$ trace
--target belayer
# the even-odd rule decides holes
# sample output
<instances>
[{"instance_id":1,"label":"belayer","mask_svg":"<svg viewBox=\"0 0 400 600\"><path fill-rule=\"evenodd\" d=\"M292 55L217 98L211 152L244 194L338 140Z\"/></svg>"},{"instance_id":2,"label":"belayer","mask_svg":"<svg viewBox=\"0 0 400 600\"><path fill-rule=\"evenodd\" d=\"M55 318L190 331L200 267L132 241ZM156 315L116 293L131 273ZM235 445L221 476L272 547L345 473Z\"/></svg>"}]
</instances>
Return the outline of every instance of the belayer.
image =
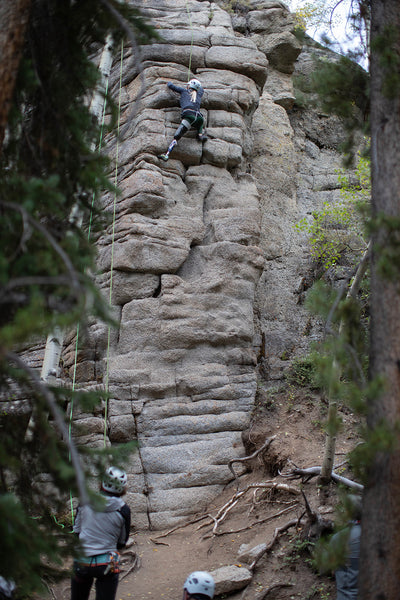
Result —
<instances>
[{"instance_id":1,"label":"belayer","mask_svg":"<svg viewBox=\"0 0 400 600\"><path fill-rule=\"evenodd\" d=\"M209 138L203 133L204 123L204 118L200 111L201 100L204 94L204 90L199 80L195 79L191 79L185 88L176 85L171 82L167 82L167 86L176 93L180 94L181 122L166 153L159 155L160 159L167 161L172 151L181 137L193 127L197 130L197 139L203 143Z\"/></svg>"},{"instance_id":2,"label":"belayer","mask_svg":"<svg viewBox=\"0 0 400 600\"><path fill-rule=\"evenodd\" d=\"M79 558L75 559L71 581L71 600L88 600L93 582L96 579L96 600L115 600L120 569L120 555L118 550L125 546L129 536L131 519L131 510L122 498L127 488L127 476L124 470L111 466L105 472L101 486L101 493L104 499L104 506L96 510L88 505L78 507L73 531L78 535L81 548L81 554Z\"/></svg>"}]
</instances>

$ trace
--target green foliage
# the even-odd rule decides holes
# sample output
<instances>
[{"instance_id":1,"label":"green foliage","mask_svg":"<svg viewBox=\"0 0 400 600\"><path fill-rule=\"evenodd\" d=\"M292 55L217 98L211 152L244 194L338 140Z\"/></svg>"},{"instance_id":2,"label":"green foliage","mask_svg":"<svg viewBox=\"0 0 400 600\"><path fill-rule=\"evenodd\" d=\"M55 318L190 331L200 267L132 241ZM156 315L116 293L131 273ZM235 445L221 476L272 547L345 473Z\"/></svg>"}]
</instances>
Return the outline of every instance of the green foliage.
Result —
<instances>
[{"instance_id":1,"label":"green foliage","mask_svg":"<svg viewBox=\"0 0 400 600\"><path fill-rule=\"evenodd\" d=\"M311 254L317 264L327 269L346 260L349 255L354 263L359 260L366 247L363 224L361 218L362 211L365 213L370 200L371 187L370 178L370 164L368 159L359 155L355 174L356 178L355 183L351 181L348 171L343 170L338 175L338 180L341 186L341 201L333 204L325 202L322 209L312 212L313 219L311 223L305 217L296 224L296 229L308 235Z\"/></svg>"},{"instance_id":2,"label":"green foliage","mask_svg":"<svg viewBox=\"0 0 400 600\"><path fill-rule=\"evenodd\" d=\"M304 218L296 225L297 231L302 231L308 234L310 246L311 254L317 263L321 264L327 269L338 262L343 254L346 250L348 237L347 234L347 229L351 221L351 214L348 206L341 204L332 205L328 202L324 202L322 210L312 212L313 220L310 224L308 219ZM344 229L346 233L342 235Z\"/></svg>"},{"instance_id":3,"label":"green foliage","mask_svg":"<svg viewBox=\"0 0 400 600\"><path fill-rule=\"evenodd\" d=\"M230 13L241 14L249 12L250 5L249 0L222 0L221 5L223 9Z\"/></svg>"},{"instance_id":4,"label":"green foliage","mask_svg":"<svg viewBox=\"0 0 400 600\"><path fill-rule=\"evenodd\" d=\"M374 459L380 452L382 456L389 454L398 449L398 440L400 432L398 424L392 424L383 419L372 428L363 427L362 432L364 443L356 447L352 452L350 456L352 467L362 482L367 483L369 471L369 465L373 464ZM369 398L373 397L374 401L378 398L383 388L383 382L379 380L371 385L368 391Z\"/></svg>"},{"instance_id":5,"label":"green foliage","mask_svg":"<svg viewBox=\"0 0 400 600\"><path fill-rule=\"evenodd\" d=\"M307 306L311 312L320 316L326 323L326 329L329 334L320 342L315 345L316 378L321 387L327 391L331 390L333 397L346 401L348 397L347 390L351 382L364 384L367 372L368 363L366 358L368 354L368 320L362 318L362 307L358 301L353 298L344 297L338 303L338 292L326 283L319 281L314 285L307 298ZM336 310L331 310L334 305ZM351 352L351 360L348 359Z\"/></svg>"},{"instance_id":6,"label":"green foliage","mask_svg":"<svg viewBox=\"0 0 400 600\"><path fill-rule=\"evenodd\" d=\"M291 562L296 561L305 555L308 555L314 546L314 543L309 540L305 539L301 539L298 535L297 537L291 539L290 541L291 551L288 557L288 561Z\"/></svg>"},{"instance_id":7,"label":"green foliage","mask_svg":"<svg viewBox=\"0 0 400 600\"><path fill-rule=\"evenodd\" d=\"M295 30L299 30L304 32L309 28L318 26L326 20L327 10L325 6L325 2L322 0L315 2L304 2L302 6L298 6L293 12L295 24Z\"/></svg>"},{"instance_id":8,"label":"green foliage","mask_svg":"<svg viewBox=\"0 0 400 600\"><path fill-rule=\"evenodd\" d=\"M329 114L335 114L340 118L347 132L347 140L342 146L346 166L350 165L354 157L355 135L361 131L364 135L369 135L369 74L355 62L354 57L350 56L340 56L334 61L321 58L316 58L311 84L311 91L318 96L321 109Z\"/></svg>"},{"instance_id":9,"label":"green foliage","mask_svg":"<svg viewBox=\"0 0 400 600\"><path fill-rule=\"evenodd\" d=\"M318 387L316 379L316 370L315 361L311 355L301 358L296 358L292 363L287 373L286 378L289 383L302 387L307 387L314 388Z\"/></svg>"},{"instance_id":10,"label":"green foliage","mask_svg":"<svg viewBox=\"0 0 400 600\"><path fill-rule=\"evenodd\" d=\"M98 202L100 193L112 187L108 178L108 161L97 148L101 125L95 122L87 104L98 82L98 71L94 59L103 47L109 33L116 42L127 35L126 29L121 30L122 17L140 44L155 34L137 10L118 0L110 0L109 5L123 17L109 12L107 4L93 0L77 2L70 0L60 1L32 0L30 19L0 159L0 234L2 242L0 254L0 397L2 408L0 416L0 533L2 541L2 556L7 576L16 580L19 597L28 596L40 587L44 576L60 574L63 557L71 553L73 537L61 523L69 521L65 514L69 495L78 496L75 470L71 463L68 448L49 408L49 397L68 428L75 430L66 413L73 406L100 406L97 410L105 416L100 403L106 399L101 391L88 393L52 388L39 380L35 371L30 369L22 354L14 354L43 339L56 327L63 329L74 327L80 322L82 332L93 315L111 323L108 309L89 275L95 268L95 250L88 235L88 223L95 233L102 230L107 224ZM87 488L98 487L97 477L109 460L121 460L120 448L97 452L80 448L82 467L87 476ZM73 208L83 217L83 227L70 218ZM31 435L25 435L31 413L34 417ZM112 101L108 98L108 113L115 113Z\"/></svg>"}]
</instances>

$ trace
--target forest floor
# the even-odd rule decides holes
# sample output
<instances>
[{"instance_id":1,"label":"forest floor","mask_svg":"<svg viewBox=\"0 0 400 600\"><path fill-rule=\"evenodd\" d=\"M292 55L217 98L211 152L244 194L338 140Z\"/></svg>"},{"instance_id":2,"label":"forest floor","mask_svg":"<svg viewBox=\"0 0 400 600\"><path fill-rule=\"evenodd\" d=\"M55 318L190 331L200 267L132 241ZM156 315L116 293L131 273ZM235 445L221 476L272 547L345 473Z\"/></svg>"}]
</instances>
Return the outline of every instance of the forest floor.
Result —
<instances>
[{"instance_id":1,"label":"forest floor","mask_svg":"<svg viewBox=\"0 0 400 600\"><path fill-rule=\"evenodd\" d=\"M232 481L206 511L190 518L174 531L137 531L131 535L132 544L125 555L126 563L120 577L117 600L180 600L184 581L189 573L196 570L213 570L226 565L241 565L238 555L240 547L245 544L252 548L261 543L272 543L276 529L303 515L305 506L302 489L312 509L317 511L326 519L335 520L335 509L339 499L338 487L332 483L325 491L320 488L315 477L306 482L287 479L278 474L290 471L292 462L302 468L321 465L325 438L323 424L326 418L327 407L318 395L307 389L287 385L262 394L254 413L251 428L243 435L248 456L263 446L266 439L275 436L268 448L246 464L247 470L237 481ZM303 539L301 527L293 526L277 537L269 551L264 554L256 564L252 581L247 588L229 595L230 600L295 600L333 600L335 596L335 583L333 577L319 575L310 564L310 554ZM343 424L337 439L335 464L342 464L336 473L352 478L346 462L346 455L358 442L358 420L344 406L339 411ZM56 600L69 600L70 594L69 582L65 581L50 588L49 598ZM213 517L237 495L237 483L243 493L215 530ZM285 485L280 489L254 486L266 482ZM233 463L233 469L240 471L240 467ZM95 598L93 589L90 598ZM289 491L283 488L290 485Z\"/></svg>"}]
</instances>

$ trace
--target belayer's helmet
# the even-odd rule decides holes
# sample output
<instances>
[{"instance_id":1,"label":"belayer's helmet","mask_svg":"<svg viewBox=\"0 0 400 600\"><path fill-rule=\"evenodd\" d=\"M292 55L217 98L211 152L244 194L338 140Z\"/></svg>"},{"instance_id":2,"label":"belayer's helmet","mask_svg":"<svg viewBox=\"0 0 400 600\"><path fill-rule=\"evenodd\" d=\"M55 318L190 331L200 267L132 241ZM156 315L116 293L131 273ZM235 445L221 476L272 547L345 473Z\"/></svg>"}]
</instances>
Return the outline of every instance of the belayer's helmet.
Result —
<instances>
[{"instance_id":1,"label":"belayer's helmet","mask_svg":"<svg viewBox=\"0 0 400 600\"><path fill-rule=\"evenodd\" d=\"M187 86L188 88L193 89L197 91L201 88L201 84L199 80L195 79L191 79L188 83Z\"/></svg>"},{"instance_id":2,"label":"belayer's helmet","mask_svg":"<svg viewBox=\"0 0 400 600\"><path fill-rule=\"evenodd\" d=\"M184 584L184 588L188 593L190 595L196 598L198 593L200 596L205 596L211 599L213 598L215 589L215 583L213 577L207 572L202 571L198 571L190 574L187 578Z\"/></svg>"},{"instance_id":3,"label":"belayer's helmet","mask_svg":"<svg viewBox=\"0 0 400 600\"><path fill-rule=\"evenodd\" d=\"M127 482L127 476L124 470L111 466L106 471L103 478L102 485L103 490L110 493L121 495L125 490Z\"/></svg>"}]
</instances>

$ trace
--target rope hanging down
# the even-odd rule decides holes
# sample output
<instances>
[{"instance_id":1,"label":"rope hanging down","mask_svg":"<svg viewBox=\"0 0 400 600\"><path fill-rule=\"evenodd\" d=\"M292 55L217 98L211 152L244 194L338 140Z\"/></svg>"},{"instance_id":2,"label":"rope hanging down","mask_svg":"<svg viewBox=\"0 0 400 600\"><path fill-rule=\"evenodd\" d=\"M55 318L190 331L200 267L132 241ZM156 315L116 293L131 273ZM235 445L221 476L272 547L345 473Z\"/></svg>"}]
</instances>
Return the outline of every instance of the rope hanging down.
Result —
<instances>
[{"instance_id":1,"label":"rope hanging down","mask_svg":"<svg viewBox=\"0 0 400 600\"><path fill-rule=\"evenodd\" d=\"M191 15L189 7L188 2L189 1L185 0L186 5L186 9L188 16L190 26L191 30L191 42L189 58L188 73L188 82L191 78L191 71L192 55L193 51L194 35L194 30L191 18Z\"/></svg>"},{"instance_id":2,"label":"rope hanging down","mask_svg":"<svg viewBox=\"0 0 400 600\"><path fill-rule=\"evenodd\" d=\"M117 128L117 139L115 165L114 180L114 188L113 217L112 232L111 255L110 280L109 301L109 306L112 306L113 277L114 259L115 227L116 215L116 204L117 194L116 192L118 180L119 141L120 129L121 98L122 86L123 60L123 52L124 54L123 42L121 42L120 74L119 83L118 113ZM106 376L105 385L106 391L108 394L109 386L109 364L110 350L111 328L109 324L108 329L107 351L106 358ZM108 401L106 397L104 424L104 448L106 444L106 433L108 410Z\"/></svg>"},{"instance_id":3,"label":"rope hanging down","mask_svg":"<svg viewBox=\"0 0 400 600\"><path fill-rule=\"evenodd\" d=\"M106 57L107 66L100 69L105 82L103 102L101 110L101 120L100 135L98 147L99 152L102 148L108 91L108 84L112 61L110 56ZM121 43L120 79L119 88L118 116L117 133L117 145L116 162L114 180L115 188L117 184L118 164L119 140L121 99L122 77L123 49L123 43ZM111 256L111 268L110 283L109 304L111 307L112 291L112 285L114 254L115 226L116 206L116 199L117 195L115 190L114 197L112 233ZM75 392L76 382L77 360L79 341L79 324L78 322L76 333L72 389ZM109 325L108 330L107 352L106 363L106 390L108 393L109 369L109 362L111 327ZM107 424L108 401L106 397L104 422L103 445L106 448ZM93 193L91 210L88 231L88 240L90 240L94 201L95 198ZM73 400L71 399L69 422L69 438L72 434ZM111 50L112 46L112 41L109 37L105 47L105 52ZM72 521L74 520L74 510L73 505L72 496L70 493L70 501ZM98 98L94 98L91 107L93 113L97 108L92 108L95 104L98 108Z\"/></svg>"}]
</instances>

